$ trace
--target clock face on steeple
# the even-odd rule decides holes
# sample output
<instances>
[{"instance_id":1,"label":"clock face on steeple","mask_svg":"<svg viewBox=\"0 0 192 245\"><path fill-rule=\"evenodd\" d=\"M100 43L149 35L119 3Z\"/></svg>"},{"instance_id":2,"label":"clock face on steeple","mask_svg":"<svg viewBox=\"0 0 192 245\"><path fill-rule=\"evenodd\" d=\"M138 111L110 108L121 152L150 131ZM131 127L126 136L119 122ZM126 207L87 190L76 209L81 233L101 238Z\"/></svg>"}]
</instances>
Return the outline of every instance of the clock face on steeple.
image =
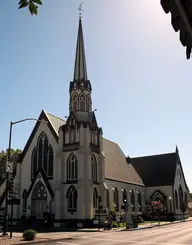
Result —
<instances>
[{"instance_id":1,"label":"clock face on steeple","mask_svg":"<svg viewBox=\"0 0 192 245\"><path fill-rule=\"evenodd\" d=\"M177 171L177 175L180 181L181 177L181 172L179 168Z\"/></svg>"}]
</instances>

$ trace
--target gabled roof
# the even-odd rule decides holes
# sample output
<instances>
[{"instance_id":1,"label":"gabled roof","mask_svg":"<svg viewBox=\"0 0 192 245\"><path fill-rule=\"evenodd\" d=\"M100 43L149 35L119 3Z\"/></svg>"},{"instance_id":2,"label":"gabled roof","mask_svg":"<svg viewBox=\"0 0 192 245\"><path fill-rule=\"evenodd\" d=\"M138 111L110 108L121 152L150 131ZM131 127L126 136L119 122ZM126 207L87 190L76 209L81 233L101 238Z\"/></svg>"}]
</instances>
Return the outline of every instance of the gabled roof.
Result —
<instances>
[{"instance_id":1,"label":"gabled roof","mask_svg":"<svg viewBox=\"0 0 192 245\"><path fill-rule=\"evenodd\" d=\"M105 177L106 179L120 181L139 185L143 185L143 182L141 178L133 167L132 164L127 164L126 159L126 157L121 149L118 144L117 144L106 139L103 139L103 150L105 158Z\"/></svg>"},{"instance_id":2,"label":"gabled roof","mask_svg":"<svg viewBox=\"0 0 192 245\"><path fill-rule=\"evenodd\" d=\"M131 159L131 163L135 169L142 179L145 185L148 186L159 186L172 185L174 184L176 168L178 160L178 155L177 151L172 153L163 154L132 158Z\"/></svg>"},{"instance_id":3,"label":"gabled roof","mask_svg":"<svg viewBox=\"0 0 192 245\"><path fill-rule=\"evenodd\" d=\"M61 126L66 123L65 122L64 120L53 115L49 113L48 113L44 110L42 110L40 115L38 119L39 120L44 120L48 122L47 124L57 142L58 140L59 130L60 126ZM42 123L39 121L37 121L29 138L26 144L20 157L19 162L21 163L31 143L31 142L39 127L39 125Z\"/></svg>"},{"instance_id":4,"label":"gabled roof","mask_svg":"<svg viewBox=\"0 0 192 245\"><path fill-rule=\"evenodd\" d=\"M54 128L57 133L59 132L60 127L66 123L66 121L49 113L47 112L45 112L48 117L49 121L50 121Z\"/></svg>"}]
</instances>

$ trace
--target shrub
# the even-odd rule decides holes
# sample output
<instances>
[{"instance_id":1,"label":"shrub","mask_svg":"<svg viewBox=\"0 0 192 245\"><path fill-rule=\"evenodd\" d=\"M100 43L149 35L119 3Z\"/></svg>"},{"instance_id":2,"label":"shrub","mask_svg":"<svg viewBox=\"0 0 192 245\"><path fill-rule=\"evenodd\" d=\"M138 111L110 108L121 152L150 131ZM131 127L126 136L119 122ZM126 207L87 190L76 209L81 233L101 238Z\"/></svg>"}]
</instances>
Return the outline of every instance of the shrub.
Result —
<instances>
[{"instance_id":1,"label":"shrub","mask_svg":"<svg viewBox=\"0 0 192 245\"><path fill-rule=\"evenodd\" d=\"M113 219L113 221L116 221L116 212L113 210L109 210L109 213L107 214L112 215Z\"/></svg>"},{"instance_id":2,"label":"shrub","mask_svg":"<svg viewBox=\"0 0 192 245\"><path fill-rule=\"evenodd\" d=\"M23 232L23 236L24 240L29 241L34 240L37 233L35 230L29 229L31 230L26 230Z\"/></svg>"},{"instance_id":3,"label":"shrub","mask_svg":"<svg viewBox=\"0 0 192 245\"><path fill-rule=\"evenodd\" d=\"M140 223L144 223L144 218L143 220L142 216L139 215L137 218L137 222Z\"/></svg>"}]
</instances>

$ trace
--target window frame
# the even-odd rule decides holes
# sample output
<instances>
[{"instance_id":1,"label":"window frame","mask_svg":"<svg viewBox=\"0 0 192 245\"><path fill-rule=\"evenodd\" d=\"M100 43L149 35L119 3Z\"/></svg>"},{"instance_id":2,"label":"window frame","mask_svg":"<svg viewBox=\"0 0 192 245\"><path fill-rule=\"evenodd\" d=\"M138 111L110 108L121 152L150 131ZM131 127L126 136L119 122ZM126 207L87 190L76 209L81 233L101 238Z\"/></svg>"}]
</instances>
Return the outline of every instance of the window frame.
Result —
<instances>
[{"instance_id":1,"label":"window frame","mask_svg":"<svg viewBox=\"0 0 192 245\"><path fill-rule=\"evenodd\" d=\"M31 155L31 180L33 180L38 172L39 172L42 168L46 175L47 175L48 179L52 179L53 178L54 166L54 152L51 144L49 144L49 141L46 133L43 130L39 136L39 137ZM50 168L49 163L49 155L50 147L52 150L52 156L53 154L52 160L53 158L52 165L52 172L50 176L49 171Z\"/></svg>"},{"instance_id":2,"label":"window frame","mask_svg":"<svg viewBox=\"0 0 192 245\"><path fill-rule=\"evenodd\" d=\"M72 110L74 111L78 111L79 109L78 100L78 96L76 92L72 97Z\"/></svg>"},{"instance_id":3,"label":"window frame","mask_svg":"<svg viewBox=\"0 0 192 245\"><path fill-rule=\"evenodd\" d=\"M78 177L78 161L76 155L73 153L72 153L68 156L67 163L67 181L71 182L72 181L77 181Z\"/></svg>"},{"instance_id":4,"label":"window frame","mask_svg":"<svg viewBox=\"0 0 192 245\"><path fill-rule=\"evenodd\" d=\"M67 211L70 212L77 212L77 204L78 194L76 189L73 185L68 188L66 199L67 197Z\"/></svg>"},{"instance_id":5,"label":"window frame","mask_svg":"<svg viewBox=\"0 0 192 245\"><path fill-rule=\"evenodd\" d=\"M92 178L93 182L97 182L97 173L98 171L97 166L97 162L96 158L94 154L92 154L91 157L91 162L92 174Z\"/></svg>"},{"instance_id":6,"label":"window frame","mask_svg":"<svg viewBox=\"0 0 192 245\"><path fill-rule=\"evenodd\" d=\"M80 94L79 97L79 110L82 111L86 111L86 97L85 99L86 96L84 94Z\"/></svg>"}]
</instances>

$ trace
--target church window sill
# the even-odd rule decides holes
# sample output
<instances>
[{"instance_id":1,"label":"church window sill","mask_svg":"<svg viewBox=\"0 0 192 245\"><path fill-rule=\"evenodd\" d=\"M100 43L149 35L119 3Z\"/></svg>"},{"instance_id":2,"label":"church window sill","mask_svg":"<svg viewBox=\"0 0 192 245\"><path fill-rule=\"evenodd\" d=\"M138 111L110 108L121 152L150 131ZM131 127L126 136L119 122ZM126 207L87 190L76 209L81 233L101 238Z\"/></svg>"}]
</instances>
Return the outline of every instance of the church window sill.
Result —
<instances>
[{"instance_id":1,"label":"church window sill","mask_svg":"<svg viewBox=\"0 0 192 245\"><path fill-rule=\"evenodd\" d=\"M74 209L68 209L68 213L69 212L72 214L78 210Z\"/></svg>"},{"instance_id":2,"label":"church window sill","mask_svg":"<svg viewBox=\"0 0 192 245\"><path fill-rule=\"evenodd\" d=\"M78 150L80 145L79 142L77 142L73 143L65 144L63 147L63 151L65 152L69 151Z\"/></svg>"},{"instance_id":3,"label":"church window sill","mask_svg":"<svg viewBox=\"0 0 192 245\"><path fill-rule=\"evenodd\" d=\"M65 182L62 183L64 184L74 184L78 183L78 180L68 180Z\"/></svg>"}]
</instances>

